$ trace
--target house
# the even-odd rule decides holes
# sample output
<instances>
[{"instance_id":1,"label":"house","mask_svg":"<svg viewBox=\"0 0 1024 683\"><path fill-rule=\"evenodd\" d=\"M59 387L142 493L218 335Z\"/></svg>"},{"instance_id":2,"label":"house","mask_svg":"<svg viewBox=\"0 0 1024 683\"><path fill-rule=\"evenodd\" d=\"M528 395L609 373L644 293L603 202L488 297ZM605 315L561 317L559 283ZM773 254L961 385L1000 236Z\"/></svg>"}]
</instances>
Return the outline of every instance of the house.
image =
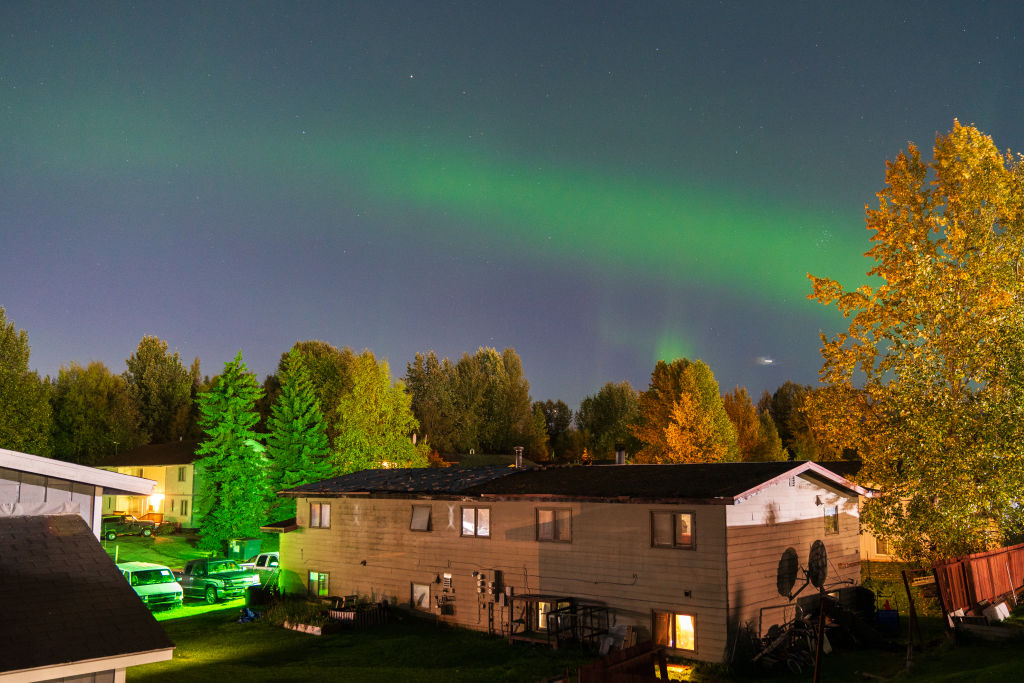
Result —
<instances>
[{"instance_id":1,"label":"house","mask_svg":"<svg viewBox=\"0 0 1024 683\"><path fill-rule=\"evenodd\" d=\"M0 611L0 683L59 680L124 682L127 667L171 659L174 645L122 575L78 513L0 517Z\"/></svg>"},{"instance_id":2,"label":"house","mask_svg":"<svg viewBox=\"0 0 1024 683\"><path fill-rule=\"evenodd\" d=\"M297 499L296 529L282 534L280 545L282 590L321 596L359 595L407 606L445 622L525 640L545 640L568 622L597 636L610 626L628 627L686 657L715 662L725 660L740 626L776 623L793 614L793 603L778 593L777 576L784 553L807 569L812 542L821 540L827 552L827 590L859 584L858 496L868 492L829 470L809 462L577 466L521 470L508 468L368 470L279 492Z\"/></svg>"},{"instance_id":3,"label":"house","mask_svg":"<svg viewBox=\"0 0 1024 683\"><path fill-rule=\"evenodd\" d=\"M118 455L104 463L103 468L121 473L151 479L157 482L152 495L145 496L116 494L105 496L103 503L104 514L123 512L164 522L174 523L184 528L194 528L199 525L194 506L198 488L194 463L201 457L196 455L197 441L181 439L167 443L146 445Z\"/></svg>"},{"instance_id":4,"label":"house","mask_svg":"<svg viewBox=\"0 0 1024 683\"><path fill-rule=\"evenodd\" d=\"M98 539L100 532L102 512L102 500L104 495L147 497L153 493L156 483L150 480L10 450L0 449L0 517L61 514L66 513L79 514Z\"/></svg>"}]
</instances>

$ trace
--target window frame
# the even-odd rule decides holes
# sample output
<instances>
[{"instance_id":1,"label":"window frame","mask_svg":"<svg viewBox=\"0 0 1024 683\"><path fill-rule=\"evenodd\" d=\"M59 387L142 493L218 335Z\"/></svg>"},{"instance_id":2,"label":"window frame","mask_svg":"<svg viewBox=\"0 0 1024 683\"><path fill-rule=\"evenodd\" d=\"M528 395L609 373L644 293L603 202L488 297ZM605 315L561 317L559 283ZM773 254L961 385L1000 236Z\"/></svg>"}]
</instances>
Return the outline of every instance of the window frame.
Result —
<instances>
[{"instance_id":1,"label":"window frame","mask_svg":"<svg viewBox=\"0 0 1024 683\"><path fill-rule=\"evenodd\" d=\"M568 507L537 507L535 510L535 524L536 540L539 542L568 543L572 543L572 508ZM552 516L550 521L551 537L542 537L543 523L540 514L550 512ZM559 524L559 513L564 513L566 517L566 523L564 527ZM567 537L563 538L559 536L558 531L561 527L567 531Z\"/></svg>"},{"instance_id":2,"label":"window frame","mask_svg":"<svg viewBox=\"0 0 1024 683\"><path fill-rule=\"evenodd\" d=\"M179 482L186 482L186 469L183 465L178 467L177 480Z\"/></svg>"},{"instance_id":3,"label":"window frame","mask_svg":"<svg viewBox=\"0 0 1024 683\"><path fill-rule=\"evenodd\" d=\"M696 512L692 510L650 510L650 543L652 548L683 550L696 550ZM670 515L672 520L671 543L657 543L656 518L661 515ZM679 534L678 521L684 515L689 516L689 543L678 543Z\"/></svg>"},{"instance_id":4,"label":"window frame","mask_svg":"<svg viewBox=\"0 0 1024 683\"><path fill-rule=\"evenodd\" d=\"M426 504L414 504L411 506L410 527L410 531L419 532L428 532L432 531L432 505ZM417 509L426 509L426 517L425 524L422 528L416 527L416 513Z\"/></svg>"},{"instance_id":5,"label":"window frame","mask_svg":"<svg viewBox=\"0 0 1024 683\"><path fill-rule=\"evenodd\" d=\"M430 593L430 584L426 583L422 584L415 582L410 582L410 608L417 611L431 612ZM425 597L421 607L417 601L417 593L421 594Z\"/></svg>"},{"instance_id":6,"label":"window frame","mask_svg":"<svg viewBox=\"0 0 1024 683\"><path fill-rule=\"evenodd\" d=\"M460 536L468 538L490 538L492 529L491 506L486 506L469 505L460 507ZM480 534L480 517L479 513L482 509L487 511L487 534ZM466 511L473 510L473 533L466 533Z\"/></svg>"},{"instance_id":7,"label":"window frame","mask_svg":"<svg viewBox=\"0 0 1024 683\"><path fill-rule=\"evenodd\" d=\"M315 598L326 597L330 595L330 573L316 570L308 570L307 577L307 593L309 597Z\"/></svg>"},{"instance_id":8,"label":"window frame","mask_svg":"<svg viewBox=\"0 0 1024 683\"><path fill-rule=\"evenodd\" d=\"M179 516L188 516L188 499L181 499L179 507Z\"/></svg>"},{"instance_id":9,"label":"window frame","mask_svg":"<svg viewBox=\"0 0 1024 683\"><path fill-rule=\"evenodd\" d=\"M327 502L314 502L310 501L308 524L308 528L327 529L331 528L331 504ZM318 523L314 524L314 507L317 511L316 519ZM324 513L326 509L326 524Z\"/></svg>"},{"instance_id":10,"label":"window frame","mask_svg":"<svg viewBox=\"0 0 1024 683\"><path fill-rule=\"evenodd\" d=\"M823 505L824 521L824 535L835 535L839 534L839 507L837 503L836 505Z\"/></svg>"},{"instance_id":11,"label":"window frame","mask_svg":"<svg viewBox=\"0 0 1024 683\"><path fill-rule=\"evenodd\" d=\"M892 556L891 547L887 539L876 536L874 537L875 543L875 554L881 556L890 557Z\"/></svg>"},{"instance_id":12,"label":"window frame","mask_svg":"<svg viewBox=\"0 0 1024 683\"><path fill-rule=\"evenodd\" d=\"M652 641L657 645L662 645L671 650L688 653L697 653L699 648L697 622L696 614L671 610L662 610L652 609L651 620L651 631ZM676 631L676 627L679 617L688 617L692 625L693 643L693 648L679 647L676 642L679 635ZM669 631L665 643L659 642L659 615L664 615L668 617Z\"/></svg>"}]
</instances>

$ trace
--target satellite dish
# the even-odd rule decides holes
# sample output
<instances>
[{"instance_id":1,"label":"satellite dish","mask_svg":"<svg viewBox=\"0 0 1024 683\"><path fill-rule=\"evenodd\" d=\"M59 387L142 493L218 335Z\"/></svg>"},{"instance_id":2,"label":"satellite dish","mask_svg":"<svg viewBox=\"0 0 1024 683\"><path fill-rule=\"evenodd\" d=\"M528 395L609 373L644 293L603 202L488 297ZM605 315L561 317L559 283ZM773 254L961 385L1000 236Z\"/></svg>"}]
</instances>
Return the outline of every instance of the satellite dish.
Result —
<instances>
[{"instance_id":1,"label":"satellite dish","mask_svg":"<svg viewBox=\"0 0 1024 683\"><path fill-rule=\"evenodd\" d=\"M798 558L796 550L789 546L783 553L778 564L777 575L777 589L780 595L789 598L796 581L798 570Z\"/></svg>"},{"instance_id":2,"label":"satellite dish","mask_svg":"<svg viewBox=\"0 0 1024 683\"><path fill-rule=\"evenodd\" d=\"M808 562L807 576L811 584L820 589L824 585L828 572L828 568L827 551L824 543L820 540L815 540L811 547Z\"/></svg>"}]
</instances>

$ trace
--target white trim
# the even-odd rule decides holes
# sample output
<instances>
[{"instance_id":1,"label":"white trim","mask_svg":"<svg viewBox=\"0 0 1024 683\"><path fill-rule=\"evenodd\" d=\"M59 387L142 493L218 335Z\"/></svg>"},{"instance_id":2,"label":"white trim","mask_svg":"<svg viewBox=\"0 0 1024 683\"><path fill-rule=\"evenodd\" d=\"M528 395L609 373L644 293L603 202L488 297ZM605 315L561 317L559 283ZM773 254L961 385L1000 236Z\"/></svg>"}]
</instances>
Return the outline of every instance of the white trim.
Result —
<instances>
[{"instance_id":1,"label":"white trim","mask_svg":"<svg viewBox=\"0 0 1024 683\"><path fill-rule=\"evenodd\" d=\"M174 647L169 648L68 663L0 673L0 680L4 683L29 683L37 681L68 677L113 670L120 674L120 680L124 680L124 670L128 667L170 660L173 656ZM119 679L115 673L115 680Z\"/></svg>"},{"instance_id":2,"label":"white trim","mask_svg":"<svg viewBox=\"0 0 1024 683\"><path fill-rule=\"evenodd\" d=\"M147 496L152 494L157 484L154 480L121 474L100 469L0 448L0 467L57 478L69 481L95 485L107 489L112 489Z\"/></svg>"},{"instance_id":3,"label":"white trim","mask_svg":"<svg viewBox=\"0 0 1024 683\"><path fill-rule=\"evenodd\" d=\"M763 482L748 490L733 496L733 503L739 503L767 487L779 483L794 476L798 476L808 472L812 473L830 482L840 488L844 488L861 496L870 498L874 496L874 491L860 486L841 476L811 461L805 461L789 470Z\"/></svg>"}]
</instances>

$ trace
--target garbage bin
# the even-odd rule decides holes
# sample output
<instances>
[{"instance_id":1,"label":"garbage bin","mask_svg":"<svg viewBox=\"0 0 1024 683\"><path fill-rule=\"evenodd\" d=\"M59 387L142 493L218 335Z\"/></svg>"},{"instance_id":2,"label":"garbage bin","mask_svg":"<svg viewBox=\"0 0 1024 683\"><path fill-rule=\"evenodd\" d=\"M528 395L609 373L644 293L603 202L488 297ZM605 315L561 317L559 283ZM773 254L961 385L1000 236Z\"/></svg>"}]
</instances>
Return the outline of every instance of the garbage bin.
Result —
<instances>
[{"instance_id":1,"label":"garbage bin","mask_svg":"<svg viewBox=\"0 0 1024 683\"><path fill-rule=\"evenodd\" d=\"M251 586L247 588L245 598L245 606L248 607L262 606L267 604L268 600L267 590L260 586Z\"/></svg>"},{"instance_id":2,"label":"garbage bin","mask_svg":"<svg viewBox=\"0 0 1024 683\"><path fill-rule=\"evenodd\" d=\"M229 546L228 558L238 561L244 561L259 554L262 541L258 538L242 538L238 539L230 539Z\"/></svg>"}]
</instances>

